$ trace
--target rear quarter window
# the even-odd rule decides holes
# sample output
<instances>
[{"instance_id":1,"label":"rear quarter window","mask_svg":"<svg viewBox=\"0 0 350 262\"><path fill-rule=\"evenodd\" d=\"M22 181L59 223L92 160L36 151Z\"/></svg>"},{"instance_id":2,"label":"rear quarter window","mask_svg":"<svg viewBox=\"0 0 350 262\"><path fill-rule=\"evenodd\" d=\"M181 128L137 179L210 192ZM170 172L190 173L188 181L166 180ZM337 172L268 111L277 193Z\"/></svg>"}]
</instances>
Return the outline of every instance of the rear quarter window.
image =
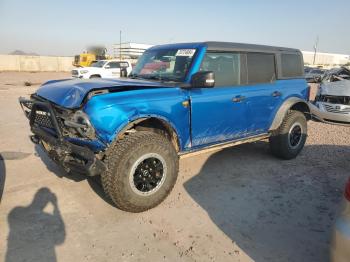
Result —
<instances>
[{"instance_id":1,"label":"rear quarter window","mask_svg":"<svg viewBox=\"0 0 350 262\"><path fill-rule=\"evenodd\" d=\"M288 78L295 77L299 77L303 76L303 68L300 54L281 54L282 78L283 77Z\"/></svg>"},{"instance_id":2,"label":"rear quarter window","mask_svg":"<svg viewBox=\"0 0 350 262\"><path fill-rule=\"evenodd\" d=\"M248 84L266 83L270 83L276 79L275 54L257 53L247 53L247 62L248 80Z\"/></svg>"}]
</instances>

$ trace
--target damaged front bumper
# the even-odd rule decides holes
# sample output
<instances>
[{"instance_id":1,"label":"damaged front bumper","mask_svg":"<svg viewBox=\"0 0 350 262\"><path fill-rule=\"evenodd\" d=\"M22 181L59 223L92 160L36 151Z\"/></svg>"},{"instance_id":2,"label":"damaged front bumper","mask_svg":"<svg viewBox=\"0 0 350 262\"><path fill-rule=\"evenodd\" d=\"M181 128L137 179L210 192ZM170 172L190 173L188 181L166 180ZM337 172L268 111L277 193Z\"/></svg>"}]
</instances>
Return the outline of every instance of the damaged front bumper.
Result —
<instances>
[{"instance_id":1,"label":"damaged front bumper","mask_svg":"<svg viewBox=\"0 0 350 262\"><path fill-rule=\"evenodd\" d=\"M67 171L83 173L89 176L94 176L100 174L106 170L106 166L91 149L86 146L79 145L72 142L69 138L64 136L61 129L53 107L49 101L39 101L35 99L27 99L20 97L19 102L25 114L29 120L32 133L31 139L34 143L42 145L44 149L52 160L59 164Z\"/></svg>"},{"instance_id":2,"label":"damaged front bumper","mask_svg":"<svg viewBox=\"0 0 350 262\"><path fill-rule=\"evenodd\" d=\"M309 106L312 116L312 118L322 122L338 125L343 125L350 126L350 106L340 104L336 104L317 101L313 103L309 102Z\"/></svg>"}]
</instances>

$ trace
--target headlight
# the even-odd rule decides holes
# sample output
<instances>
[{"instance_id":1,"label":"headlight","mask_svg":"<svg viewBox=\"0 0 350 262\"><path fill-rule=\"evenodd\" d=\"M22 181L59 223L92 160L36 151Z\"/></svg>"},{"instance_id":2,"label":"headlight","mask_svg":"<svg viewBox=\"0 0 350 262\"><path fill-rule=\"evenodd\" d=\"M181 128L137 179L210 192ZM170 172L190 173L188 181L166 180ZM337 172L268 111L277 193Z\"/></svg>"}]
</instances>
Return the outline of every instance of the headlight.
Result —
<instances>
[{"instance_id":1,"label":"headlight","mask_svg":"<svg viewBox=\"0 0 350 262\"><path fill-rule=\"evenodd\" d=\"M84 74L88 73L88 70L82 70L81 69L80 74Z\"/></svg>"},{"instance_id":2,"label":"headlight","mask_svg":"<svg viewBox=\"0 0 350 262\"><path fill-rule=\"evenodd\" d=\"M91 123L89 118L84 112L80 111L76 111L72 117L71 120L65 120L65 124L68 126L75 128L82 137L86 137L92 139L96 138L95 137L95 131Z\"/></svg>"}]
</instances>

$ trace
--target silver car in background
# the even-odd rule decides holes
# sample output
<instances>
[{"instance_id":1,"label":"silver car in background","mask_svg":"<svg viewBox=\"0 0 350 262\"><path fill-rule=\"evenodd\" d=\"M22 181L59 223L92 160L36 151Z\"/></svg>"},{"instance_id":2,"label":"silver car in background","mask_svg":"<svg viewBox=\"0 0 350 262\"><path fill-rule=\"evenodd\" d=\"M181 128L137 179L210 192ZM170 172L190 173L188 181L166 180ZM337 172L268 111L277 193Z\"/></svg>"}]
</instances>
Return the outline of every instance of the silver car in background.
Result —
<instances>
[{"instance_id":1,"label":"silver car in background","mask_svg":"<svg viewBox=\"0 0 350 262\"><path fill-rule=\"evenodd\" d=\"M305 72L305 78L308 83L319 83L322 79L324 75L326 72L326 70L318 68L311 68L309 71Z\"/></svg>"},{"instance_id":2,"label":"silver car in background","mask_svg":"<svg viewBox=\"0 0 350 262\"><path fill-rule=\"evenodd\" d=\"M328 72L327 73L322 80L314 102L309 104L313 118L318 120L324 122L335 124L350 125L350 71L346 68L336 68L338 69L333 69Z\"/></svg>"},{"instance_id":3,"label":"silver car in background","mask_svg":"<svg viewBox=\"0 0 350 262\"><path fill-rule=\"evenodd\" d=\"M333 232L331 244L331 262L350 262L350 179L349 179L345 189L344 198L341 208L340 212L336 220Z\"/></svg>"}]
</instances>

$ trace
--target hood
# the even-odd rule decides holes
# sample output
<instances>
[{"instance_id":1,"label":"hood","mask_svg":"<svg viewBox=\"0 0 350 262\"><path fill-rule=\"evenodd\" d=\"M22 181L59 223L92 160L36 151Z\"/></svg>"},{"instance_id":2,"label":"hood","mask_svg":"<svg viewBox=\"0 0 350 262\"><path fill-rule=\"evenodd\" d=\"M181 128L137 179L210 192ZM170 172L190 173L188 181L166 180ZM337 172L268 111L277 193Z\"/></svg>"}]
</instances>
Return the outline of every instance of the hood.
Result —
<instances>
[{"instance_id":1,"label":"hood","mask_svg":"<svg viewBox=\"0 0 350 262\"><path fill-rule=\"evenodd\" d=\"M144 88L153 88L170 87L174 87L174 85L161 82L146 81L142 80L130 79L95 79L86 79L88 80L80 79L64 79L62 80L55 80L49 81L45 83L37 90L36 95L46 99L60 106L68 108L75 108L80 107L85 97L89 92L93 90L106 89L120 90L133 88L137 89Z\"/></svg>"},{"instance_id":2,"label":"hood","mask_svg":"<svg viewBox=\"0 0 350 262\"><path fill-rule=\"evenodd\" d=\"M350 96L350 80L340 80L342 81L328 82L323 82L320 87L320 93L321 95L340 96Z\"/></svg>"}]
</instances>

